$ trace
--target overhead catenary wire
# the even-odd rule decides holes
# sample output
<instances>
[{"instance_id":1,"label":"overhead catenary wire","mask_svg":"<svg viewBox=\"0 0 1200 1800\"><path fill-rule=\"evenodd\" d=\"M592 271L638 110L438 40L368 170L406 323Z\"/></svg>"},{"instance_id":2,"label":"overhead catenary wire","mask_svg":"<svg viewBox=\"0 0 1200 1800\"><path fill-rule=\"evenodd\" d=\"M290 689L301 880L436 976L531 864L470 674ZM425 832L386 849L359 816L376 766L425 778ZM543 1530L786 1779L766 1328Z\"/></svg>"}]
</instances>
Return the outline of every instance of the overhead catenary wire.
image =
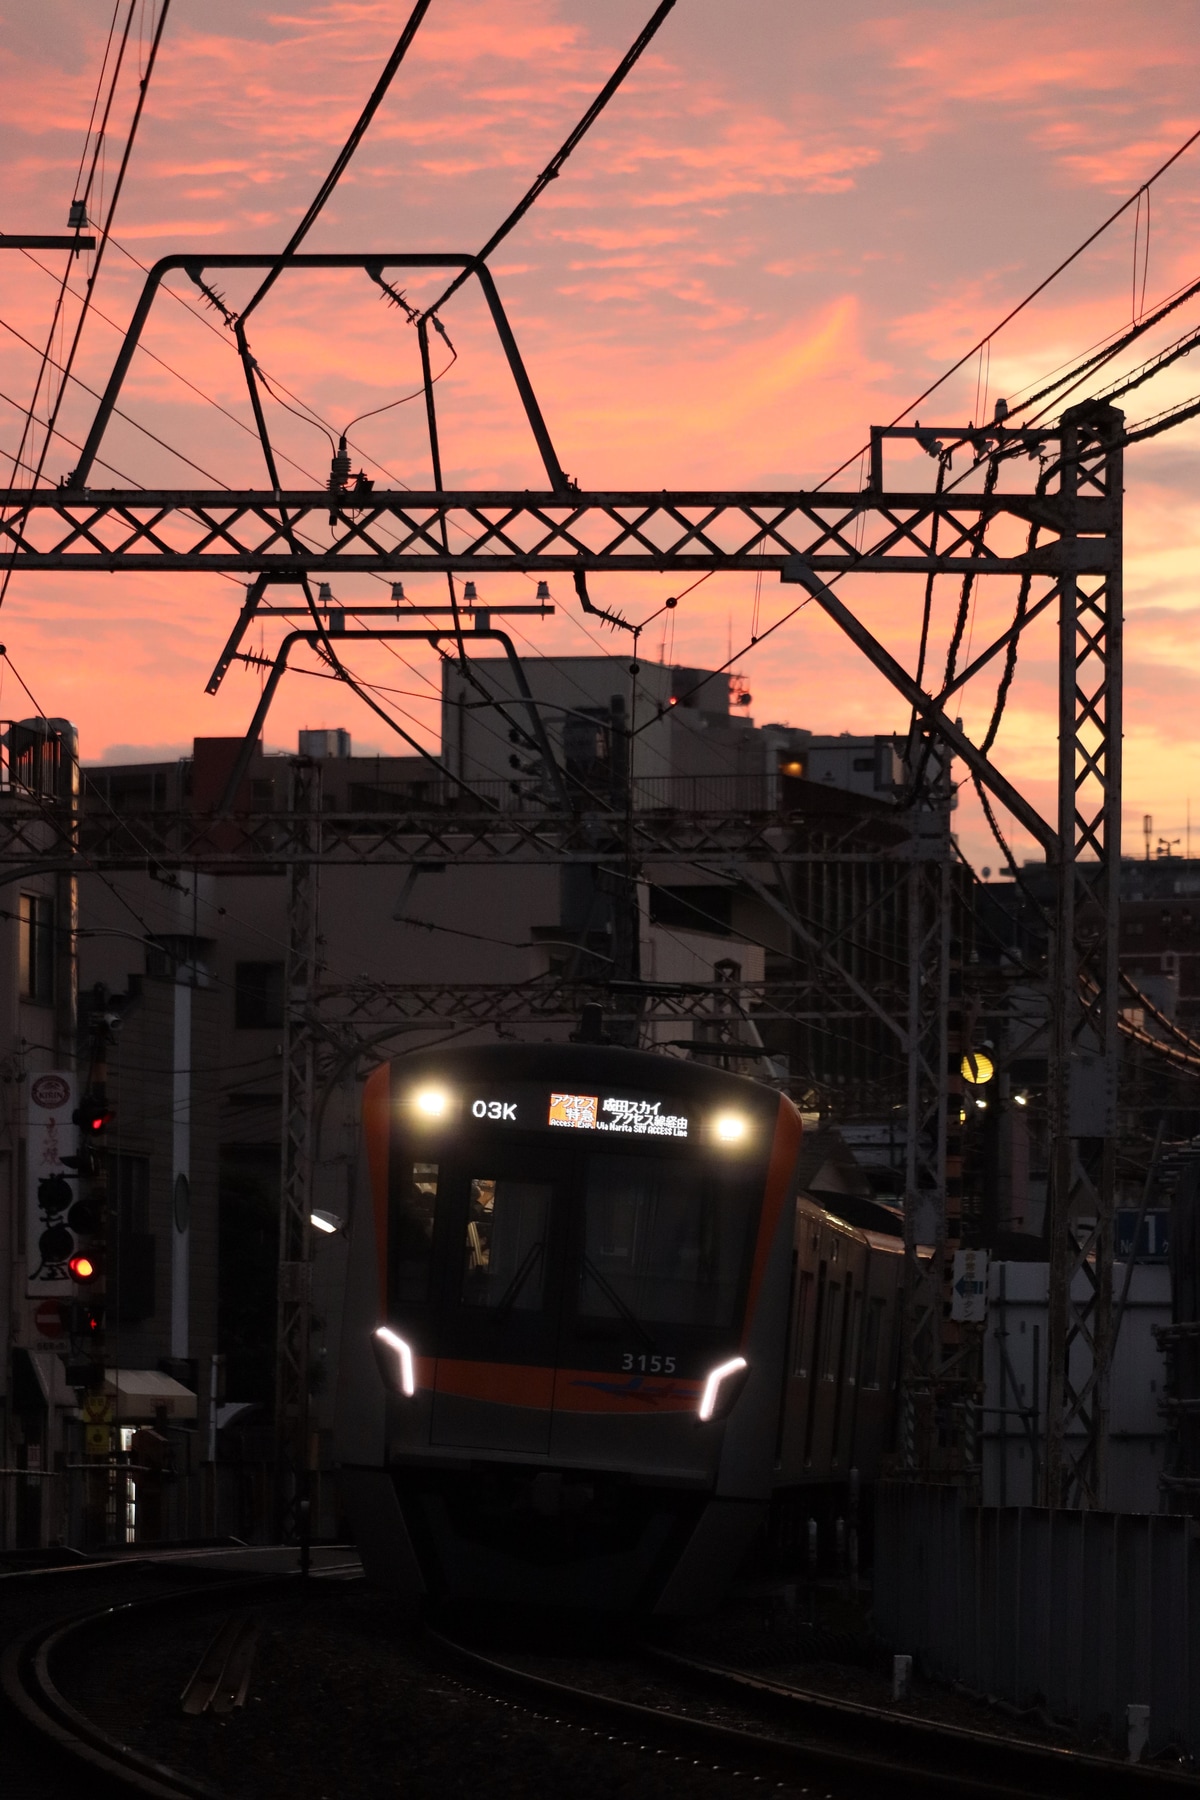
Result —
<instances>
[{"instance_id":1,"label":"overhead catenary wire","mask_svg":"<svg viewBox=\"0 0 1200 1800\"><path fill-rule=\"evenodd\" d=\"M986 333L898 413L886 429L896 427L985 347L1072 265L1119 219L1200 140L1200 127L1190 134L1166 160L1098 226L1019 301ZM859 447L818 484L815 492L826 486L862 455L868 445Z\"/></svg>"},{"instance_id":2,"label":"overhead catenary wire","mask_svg":"<svg viewBox=\"0 0 1200 1800\"><path fill-rule=\"evenodd\" d=\"M130 0L123 33L120 42L84 192L80 197L79 184L111 49L120 0L116 0L111 21L74 188L72 214L80 203L85 212L119 77L133 16L135 0ZM63 274L59 280L52 315L34 384L33 392L14 463L14 475L25 450L30 427L34 421L43 379L46 375L67 294L74 253L68 252ZM39 457L37 468L41 468L43 459ZM5 589L0 588L0 600Z\"/></svg>"},{"instance_id":3,"label":"overhead catenary wire","mask_svg":"<svg viewBox=\"0 0 1200 1800\"><path fill-rule=\"evenodd\" d=\"M137 98L113 189L101 229L80 312L75 327L70 347L64 360L64 376L70 375L89 313L91 300L98 278L135 144L170 7L171 0L160 0L160 9L145 70L138 86ZM56 422L65 389L64 379L50 417L47 440ZM0 603L4 593L0 589Z\"/></svg>"},{"instance_id":4,"label":"overhead catenary wire","mask_svg":"<svg viewBox=\"0 0 1200 1800\"><path fill-rule=\"evenodd\" d=\"M293 255L315 223L357 150L407 53L428 10L431 0L416 0L405 26L350 134L314 197L281 253L284 259ZM270 290L281 270L276 266L266 277L239 315L243 324Z\"/></svg>"},{"instance_id":5,"label":"overhead catenary wire","mask_svg":"<svg viewBox=\"0 0 1200 1800\"><path fill-rule=\"evenodd\" d=\"M430 320L460 287L470 278L521 221L550 183L559 176L566 162L621 86L646 49L673 8L676 0L661 0L659 4L615 70L569 135L520 200L496 229L467 267L460 271L438 298L424 310L423 317Z\"/></svg>"}]
</instances>

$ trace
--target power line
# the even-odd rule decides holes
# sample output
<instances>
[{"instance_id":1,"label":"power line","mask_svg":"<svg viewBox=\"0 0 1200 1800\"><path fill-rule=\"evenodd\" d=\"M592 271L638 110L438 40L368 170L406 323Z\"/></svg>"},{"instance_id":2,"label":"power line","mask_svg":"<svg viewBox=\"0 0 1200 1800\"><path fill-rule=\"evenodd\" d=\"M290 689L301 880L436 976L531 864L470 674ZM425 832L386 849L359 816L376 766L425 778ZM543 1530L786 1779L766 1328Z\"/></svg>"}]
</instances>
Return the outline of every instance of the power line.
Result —
<instances>
[{"instance_id":1,"label":"power line","mask_svg":"<svg viewBox=\"0 0 1200 1800\"><path fill-rule=\"evenodd\" d=\"M126 413L114 407L114 414L157 445L189 466L216 486L228 490L228 484L217 477ZM50 366L64 375L63 388L69 380L97 400L101 397L90 385L72 372L70 368L51 359ZM47 427L46 442L35 472L35 486L42 473L47 446L52 437L62 438L64 442L70 442L53 421ZM31 349L36 349L36 345L1 316L0 327Z\"/></svg>"},{"instance_id":2,"label":"power line","mask_svg":"<svg viewBox=\"0 0 1200 1800\"><path fill-rule=\"evenodd\" d=\"M1199 127L1176 150L1171 156L1039 283L1026 296L1010 309L998 323L914 399L889 423L888 430L899 424L914 411L915 407L937 391L974 356L982 350L1068 268L1132 206L1200 139ZM870 448L869 444L860 447L817 485L815 492L826 486Z\"/></svg>"},{"instance_id":3,"label":"power line","mask_svg":"<svg viewBox=\"0 0 1200 1800\"><path fill-rule=\"evenodd\" d=\"M472 260L451 282L441 295L424 311L423 318L431 319L465 281L471 277L524 217L551 181L557 178L569 157L623 83L673 8L676 0L661 0L659 5L612 75L564 142L521 199Z\"/></svg>"},{"instance_id":4,"label":"power line","mask_svg":"<svg viewBox=\"0 0 1200 1800\"><path fill-rule=\"evenodd\" d=\"M86 286L83 302L63 369L64 376L47 427L47 443L56 423L66 386L65 377L70 375L86 321L133 150L169 9L172 0L162 0L145 72L139 83L137 99L117 175ZM1 604L11 571L6 571L4 590L0 590ZM39 475L44 461L45 445L39 461ZM133 12L133 0L131 0L130 19Z\"/></svg>"},{"instance_id":5,"label":"power line","mask_svg":"<svg viewBox=\"0 0 1200 1800\"><path fill-rule=\"evenodd\" d=\"M282 253L285 258L293 255L321 212L365 135L428 10L430 0L417 0L403 31L350 135ZM271 288L281 271L277 265L267 276L240 314L242 325Z\"/></svg>"}]
</instances>

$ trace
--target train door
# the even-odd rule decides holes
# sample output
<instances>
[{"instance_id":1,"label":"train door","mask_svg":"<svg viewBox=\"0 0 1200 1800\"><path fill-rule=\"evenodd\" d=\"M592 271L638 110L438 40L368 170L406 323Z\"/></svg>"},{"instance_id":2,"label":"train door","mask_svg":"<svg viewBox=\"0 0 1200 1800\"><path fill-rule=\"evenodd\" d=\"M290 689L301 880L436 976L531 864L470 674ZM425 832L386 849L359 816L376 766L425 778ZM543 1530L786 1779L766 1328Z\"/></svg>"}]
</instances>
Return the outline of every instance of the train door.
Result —
<instances>
[{"instance_id":1,"label":"train door","mask_svg":"<svg viewBox=\"0 0 1200 1800\"><path fill-rule=\"evenodd\" d=\"M445 1174L443 1242L435 1329L436 1363L431 1423L431 1444L503 1452L544 1454L549 1451L571 1153L554 1143L506 1140L490 1135L458 1155Z\"/></svg>"}]
</instances>

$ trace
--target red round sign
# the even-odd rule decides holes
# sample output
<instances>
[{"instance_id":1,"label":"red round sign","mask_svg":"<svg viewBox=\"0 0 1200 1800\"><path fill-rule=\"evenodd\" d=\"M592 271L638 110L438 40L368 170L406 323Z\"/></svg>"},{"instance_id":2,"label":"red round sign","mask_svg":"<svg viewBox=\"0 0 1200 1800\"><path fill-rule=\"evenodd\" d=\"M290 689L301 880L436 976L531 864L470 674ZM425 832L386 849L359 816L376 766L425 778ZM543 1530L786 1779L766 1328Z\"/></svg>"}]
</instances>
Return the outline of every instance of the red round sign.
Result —
<instances>
[{"instance_id":1,"label":"red round sign","mask_svg":"<svg viewBox=\"0 0 1200 1800\"><path fill-rule=\"evenodd\" d=\"M48 1299L41 1302L37 1307L34 1314L34 1326L41 1337L52 1339L62 1337L64 1329L60 1302L52 1299Z\"/></svg>"}]
</instances>

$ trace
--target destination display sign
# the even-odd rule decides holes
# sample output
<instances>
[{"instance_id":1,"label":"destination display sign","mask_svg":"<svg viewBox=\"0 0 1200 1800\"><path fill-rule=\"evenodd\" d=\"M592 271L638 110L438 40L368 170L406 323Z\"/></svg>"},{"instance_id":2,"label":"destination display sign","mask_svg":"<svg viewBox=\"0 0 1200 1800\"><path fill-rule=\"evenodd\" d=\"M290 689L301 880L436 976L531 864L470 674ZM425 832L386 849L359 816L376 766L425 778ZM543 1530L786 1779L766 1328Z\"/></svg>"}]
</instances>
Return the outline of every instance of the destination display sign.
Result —
<instances>
[{"instance_id":1,"label":"destination display sign","mask_svg":"<svg viewBox=\"0 0 1200 1800\"><path fill-rule=\"evenodd\" d=\"M691 1123L682 1102L673 1098L603 1092L579 1093L524 1086L468 1095L465 1109L470 1119L481 1124L507 1125L525 1130L560 1129L619 1135L627 1137L689 1140Z\"/></svg>"},{"instance_id":2,"label":"destination display sign","mask_svg":"<svg viewBox=\"0 0 1200 1800\"><path fill-rule=\"evenodd\" d=\"M684 1138L688 1137L688 1121L685 1116L666 1110L662 1101L643 1098L551 1093L548 1122L550 1126L621 1133L627 1135Z\"/></svg>"}]
</instances>

